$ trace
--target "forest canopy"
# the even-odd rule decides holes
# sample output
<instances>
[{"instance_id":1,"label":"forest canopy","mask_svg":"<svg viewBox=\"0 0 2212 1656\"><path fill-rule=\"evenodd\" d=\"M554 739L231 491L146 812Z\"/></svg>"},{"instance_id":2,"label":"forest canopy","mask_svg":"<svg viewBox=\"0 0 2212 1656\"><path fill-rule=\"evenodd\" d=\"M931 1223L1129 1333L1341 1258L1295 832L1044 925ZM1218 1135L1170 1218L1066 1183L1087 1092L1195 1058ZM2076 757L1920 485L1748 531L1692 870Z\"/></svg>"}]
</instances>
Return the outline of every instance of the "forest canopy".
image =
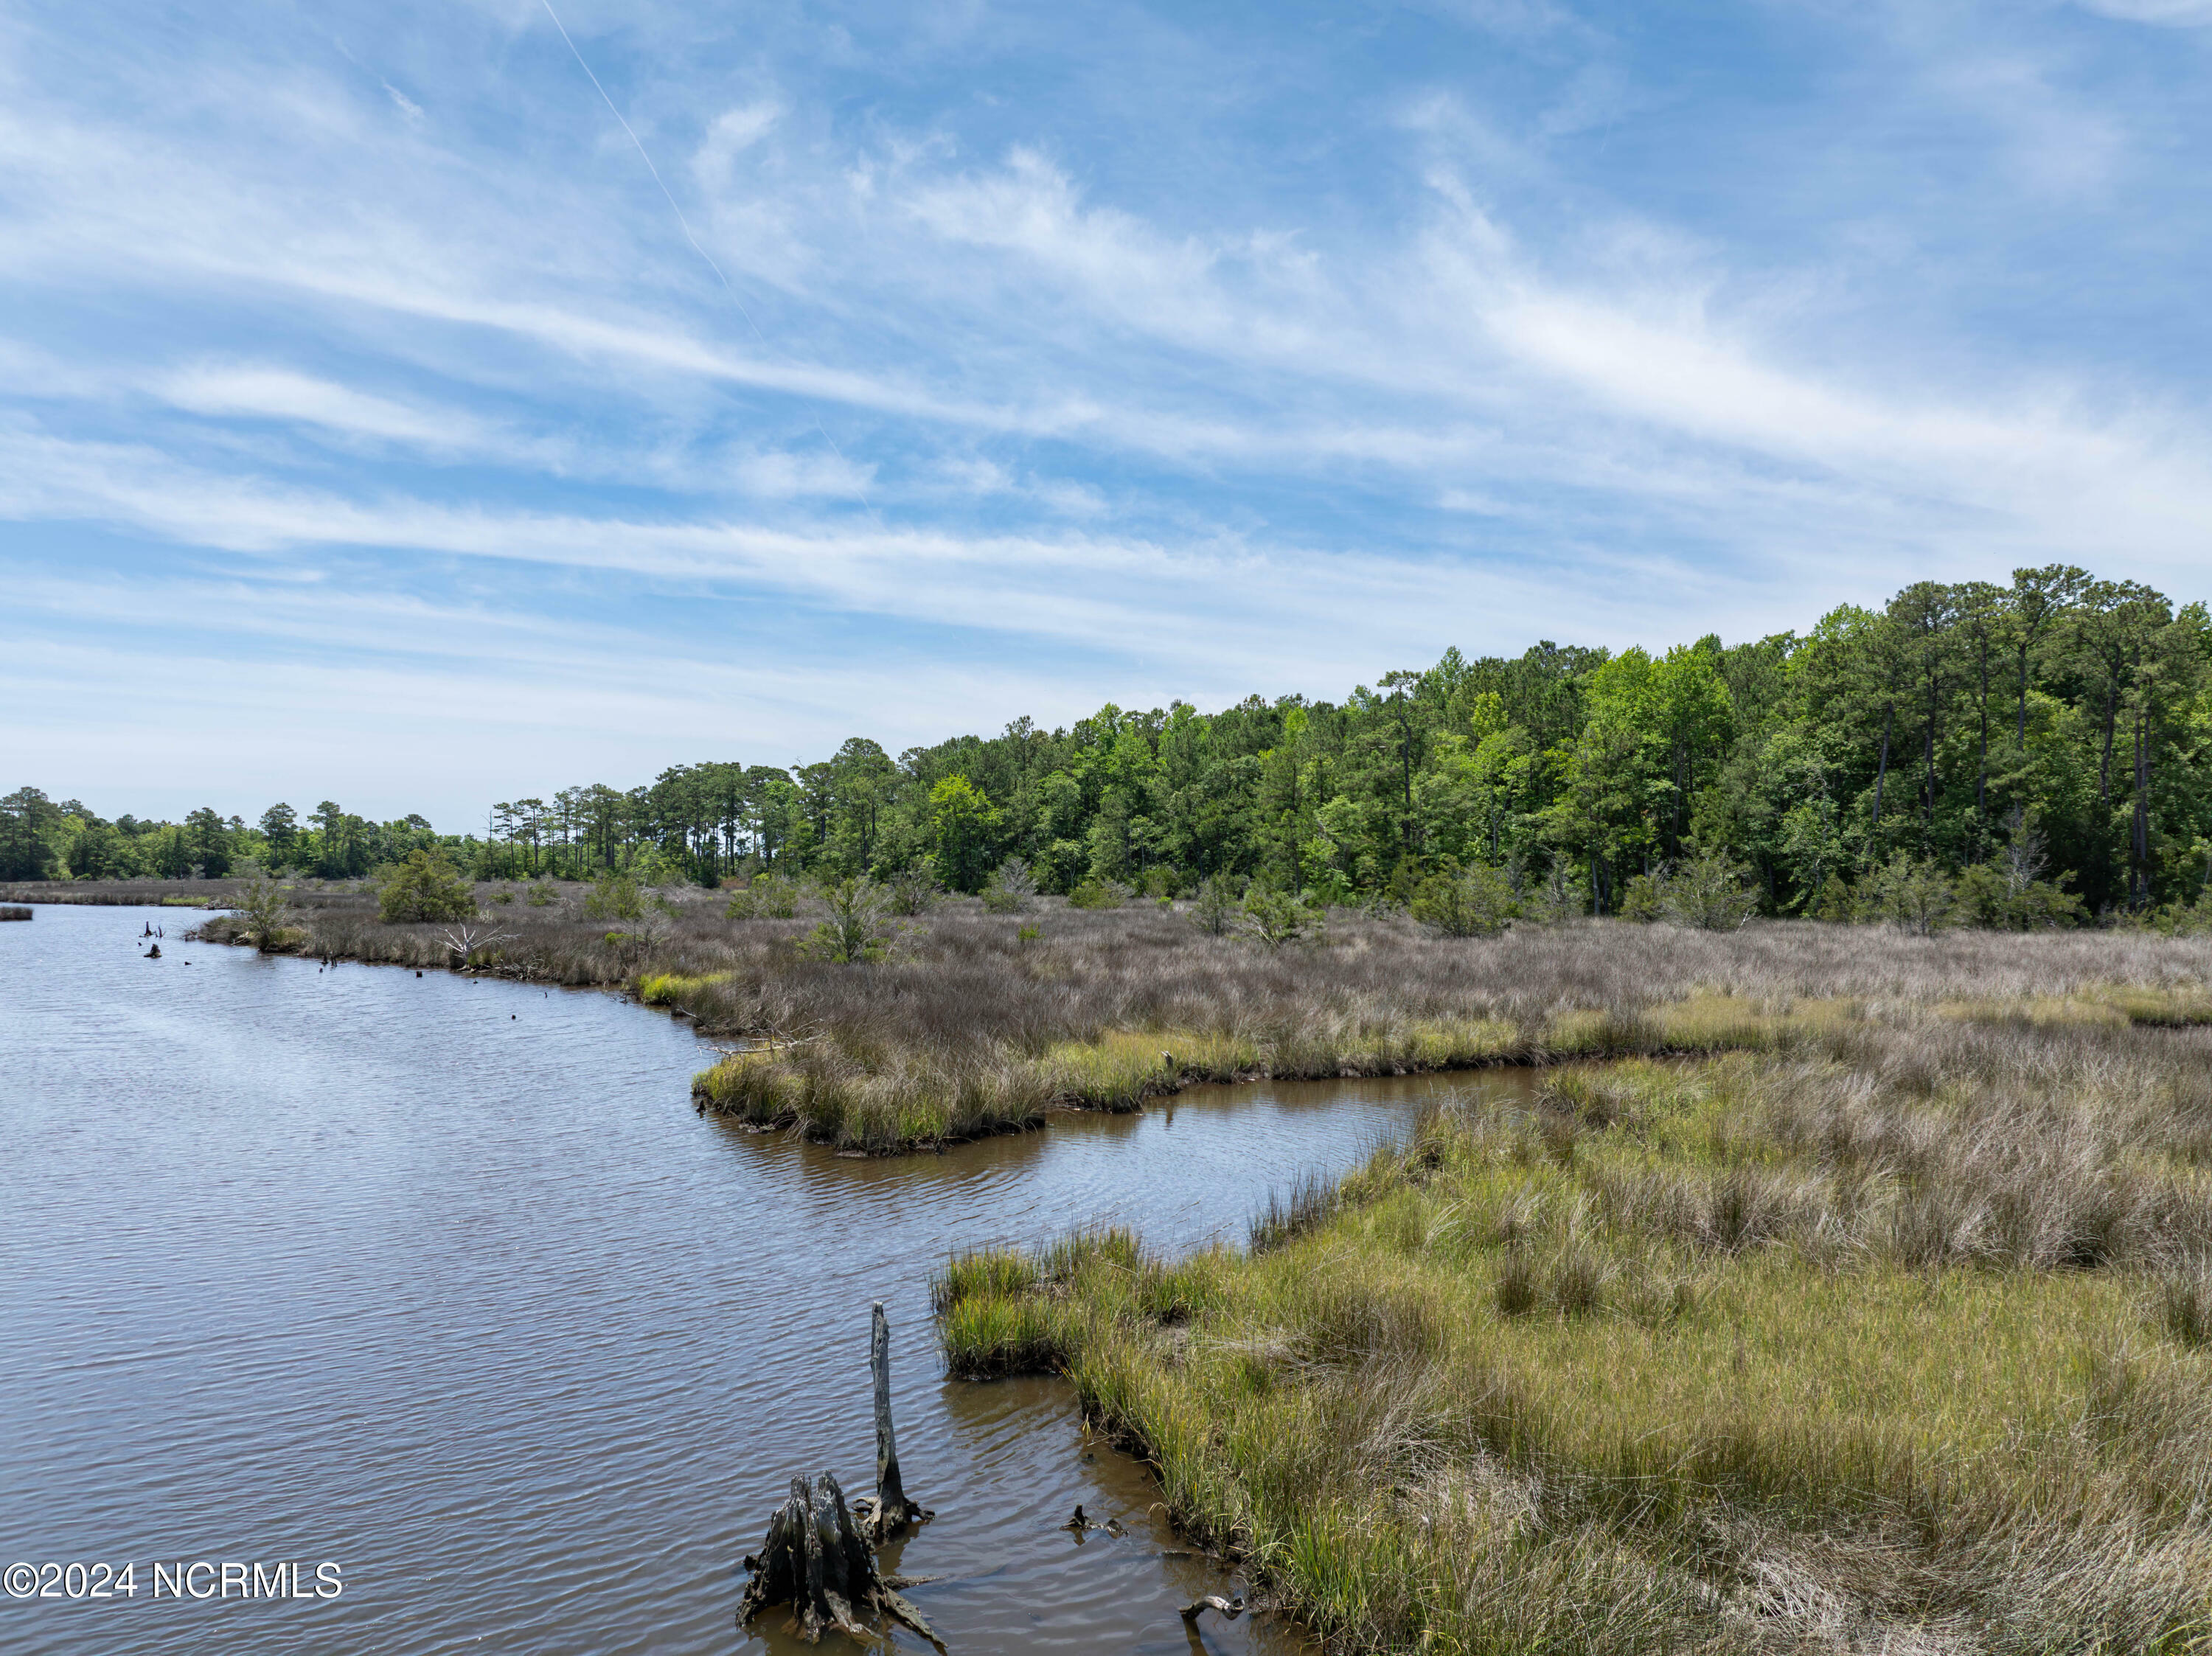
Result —
<instances>
[{"instance_id":1,"label":"forest canopy","mask_svg":"<svg viewBox=\"0 0 2212 1656\"><path fill-rule=\"evenodd\" d=\"M1255 696L1209 715L1182 701L1143 713L1109 705L1069 728L1044 731L1029 719L896 755L856 736L825 760L793 768L720 760L672 767L645 786L580 785L499 804L479 834L438 835L421 816L375 823L325 800L304 819L280 803L252 823L204 807L178 823L106 819L26 786L0 800L0 878L222 876L245 868L356 878L434 846L477 878L589 877L605 869L709 883L755 873L927 873L956 889L975 891L1011 857L1048 892L1107 883L1171 895L1216 875L1334 904L1410 897L1437 875L1487 867L1583 912L1617 913L1672 868L1725 863L1765 913L1846 916L1855 891L1922 869L2040 889L2049 910L2108 915L2197 901L2212 873L2212 632L2204 606L2063 565L2015 571L2010 584L1917 582L1878 610L1844 606L1810 628L1730 646L1711 635L1656 655L1540 643L1516 658L1467 658L1455 649L1425 670L1393 670L1335 702Z\"/></svg>"}]
</instances>

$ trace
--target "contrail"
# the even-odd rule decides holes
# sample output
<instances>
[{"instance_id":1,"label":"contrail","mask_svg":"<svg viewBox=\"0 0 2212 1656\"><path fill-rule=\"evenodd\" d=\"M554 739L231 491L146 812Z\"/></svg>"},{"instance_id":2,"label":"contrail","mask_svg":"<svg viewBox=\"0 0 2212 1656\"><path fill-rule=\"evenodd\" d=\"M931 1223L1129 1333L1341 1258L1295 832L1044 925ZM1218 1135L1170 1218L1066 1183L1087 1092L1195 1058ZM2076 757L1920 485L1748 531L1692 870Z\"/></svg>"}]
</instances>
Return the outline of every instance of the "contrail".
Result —
<instances>
[{"instance_id":1,"label":"contrail","mask_svg":"<svg viewBox=\"0 0 2212 1656\"><path fill-rule=\"evenodd\" d=\"M611 98L569 34L549 0L540 1L574 58L632 143L672 210L689 243L718 277L750 328L765 349L774 349L726 274L696 238L681 208L656 167L641 139ZM810 411L818 433L842 464L852 465L825 428L817 411L810 405ZM860 498L872 516L874 509L864 486L860 488Z\"/></svg>"},{"instance_id":2,"label":"contrail","mask_svg":"<svg viewBox=\"0 0 2212 1656\"><path fill-rule=\"evenodd\" d=\"M765 337L724 271L696 237L678 203L665 183L640 139L607 93L568 33L549 0L540 1L574 58L631 142L674 213L690 244L714 272L755 333L766 344Z\"/></svg>"}]
</instances>

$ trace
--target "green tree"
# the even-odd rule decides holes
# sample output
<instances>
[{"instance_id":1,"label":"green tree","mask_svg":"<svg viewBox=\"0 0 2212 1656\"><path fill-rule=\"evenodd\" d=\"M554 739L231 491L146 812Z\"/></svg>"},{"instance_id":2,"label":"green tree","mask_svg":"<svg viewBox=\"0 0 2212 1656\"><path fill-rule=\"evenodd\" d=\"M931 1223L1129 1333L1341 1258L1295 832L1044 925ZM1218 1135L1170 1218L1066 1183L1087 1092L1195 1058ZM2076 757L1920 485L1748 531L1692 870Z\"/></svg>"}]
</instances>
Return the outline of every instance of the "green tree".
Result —
<instances>
[{"instance_id":1,"label":"green tree","mask_svg":"<svg viewBox=\"0 0 2212 1656\"><path fill-rule=\"evenodd\" d=\"M957 773L940 779L931 789L928 802L932 848L939 876L950 888L969 894L979 890L994 864L995 841L1000 822L999 814L986 794L963 774Z\"/></svg>"},{"instance_id":2,"label":"green tree","mask_svg":"<svg viewBox=\"0 0 2212 1656\"><path fill-rule=\"evenodd\" d=\"M301 835L296 814L289 804L280 803L272 805L262 814L258 824L266 843L265 864L272 870L297 866L296 857Z\"/></svg>"},{"instance_id":3,"label":"green tree","mask_svg":"<svg viewBox=\"0 0 2212 1656\"><path fill-rule=\"evenodd\" d=\"M231 834L223 820L212 807L202 807L188 814L185 826L187 856L204 878L219 879L228 876L233 858Z\"/></svg>"},{"instance_id":4,"label":"green tree","mask_svg":"<svg viewBox=\"0 0 2212 1656\"><path fill-rule=\"evenodd\" d=\"M26 786L0 799L0 877L14 880L34 880L46 877L57 857L52 841L61 825L61 814L42 790Z\"/></svg>"}]
</instances>

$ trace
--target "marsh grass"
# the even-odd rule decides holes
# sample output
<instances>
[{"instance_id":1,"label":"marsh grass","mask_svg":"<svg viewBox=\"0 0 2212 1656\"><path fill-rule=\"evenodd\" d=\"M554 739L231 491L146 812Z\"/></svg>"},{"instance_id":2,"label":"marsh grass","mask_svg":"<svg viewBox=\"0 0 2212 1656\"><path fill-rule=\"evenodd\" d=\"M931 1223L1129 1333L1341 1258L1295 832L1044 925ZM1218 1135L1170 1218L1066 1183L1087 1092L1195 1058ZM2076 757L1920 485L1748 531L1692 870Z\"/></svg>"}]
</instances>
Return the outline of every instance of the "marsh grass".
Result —
<instances>
[{"instance_id":1,"label":"marsh grass","mask_svg":"<svg viewBox=\"0 0 2212 1656\"><path fill-rule=\"evenodd\" d=\"M2134 932L1905 934L1809 922L1756 923L1732 933L1590 921L1514 930L1495 938L1443 937L1405 918L1336 911L1319 943L1273 951L1193 925L1190 905L1085 910L1033 895L1024 913L993 913L976 898L946 898L903 925L881 960L835 962L802 948L821 915L819 901L798 897L732 917L724 895L674 889L649 927L613 928L582 912L589 887L543 883L499 913L501 941L470 955L471 968L533 981L626 986L645 1001L688 1011L704 1034L744 1040L754 1048L699 1078L699 1105L851 1148L897 1149L1034 1125L1055 1108L1128 1109L1191 1084L1251 1079L1382 1076L1637 1056L1818 1051L1868 1028L1938 1021L1994 1028L2169 1025L2177 1037L2212 1004L2212 942ZM438 927L381 925L368 895L304 883L290 888L310 955L443 969L453 954ZM214 941L236 935L238 922L218 913L201 928Z\"/></svg>"},{"instance_id":2,"label":"marsh grass","mask_svg":"<svg viewBox=\"0 0 2212 1656\"><path fill-rule=\"evenodd\" d=\"M1342 1649L1695 1651L2181 1651L2212 1641L2212 1035L2109 1016L2019 1020L1946 1015L1934 995L1919 1016L1821 1013L1789 1039L1703 1059L1565 1068L1519 1102L1468 1092L1327 1191L1308 1180L1255 1224L1252 1249L1162 1261L1124 1235L958 1261L938 1282L943 1343L954 1374L1066 1373L1093 1420L1158 1468L1169 1511L1191 1534L1245 1556L1279 1597Z\"/></svg>"}]
</instances>

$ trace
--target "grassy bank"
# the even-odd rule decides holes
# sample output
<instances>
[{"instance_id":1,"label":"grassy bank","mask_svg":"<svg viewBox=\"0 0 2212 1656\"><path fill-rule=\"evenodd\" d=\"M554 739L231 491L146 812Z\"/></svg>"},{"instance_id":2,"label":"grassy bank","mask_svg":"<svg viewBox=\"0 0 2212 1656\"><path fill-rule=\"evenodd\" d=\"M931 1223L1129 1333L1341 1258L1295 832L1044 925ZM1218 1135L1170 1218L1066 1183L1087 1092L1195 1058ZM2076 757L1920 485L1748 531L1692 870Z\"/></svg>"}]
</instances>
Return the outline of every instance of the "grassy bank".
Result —
<instances>
[{"instance_id":1,"label":"grassy bank","mask_svg":"<svg viewBox=\"0 0 2212 1656\"><path fill-rule=\"evenodd\" d=\"M2106 1003L2010 1008L1982 997L1906 1019L1838 1018L1772 1048L1682 1065L1630 1063L1556 1073L1532 1108L1467 1097L1341 1183L1292 1192L1255 1224L1253 1248L1163 1262L1125 1234L953 1262L937 1286L945 1349L956 1374L1065 1371L1094 1419L1157 1465L1170 1509L1189 1532L1245 1556L1274 1594L1345 1648L1444 1651L2182 1650L2212 1640L2212 1033L2142 1028Z\"/></svg>"}]
</instances>

